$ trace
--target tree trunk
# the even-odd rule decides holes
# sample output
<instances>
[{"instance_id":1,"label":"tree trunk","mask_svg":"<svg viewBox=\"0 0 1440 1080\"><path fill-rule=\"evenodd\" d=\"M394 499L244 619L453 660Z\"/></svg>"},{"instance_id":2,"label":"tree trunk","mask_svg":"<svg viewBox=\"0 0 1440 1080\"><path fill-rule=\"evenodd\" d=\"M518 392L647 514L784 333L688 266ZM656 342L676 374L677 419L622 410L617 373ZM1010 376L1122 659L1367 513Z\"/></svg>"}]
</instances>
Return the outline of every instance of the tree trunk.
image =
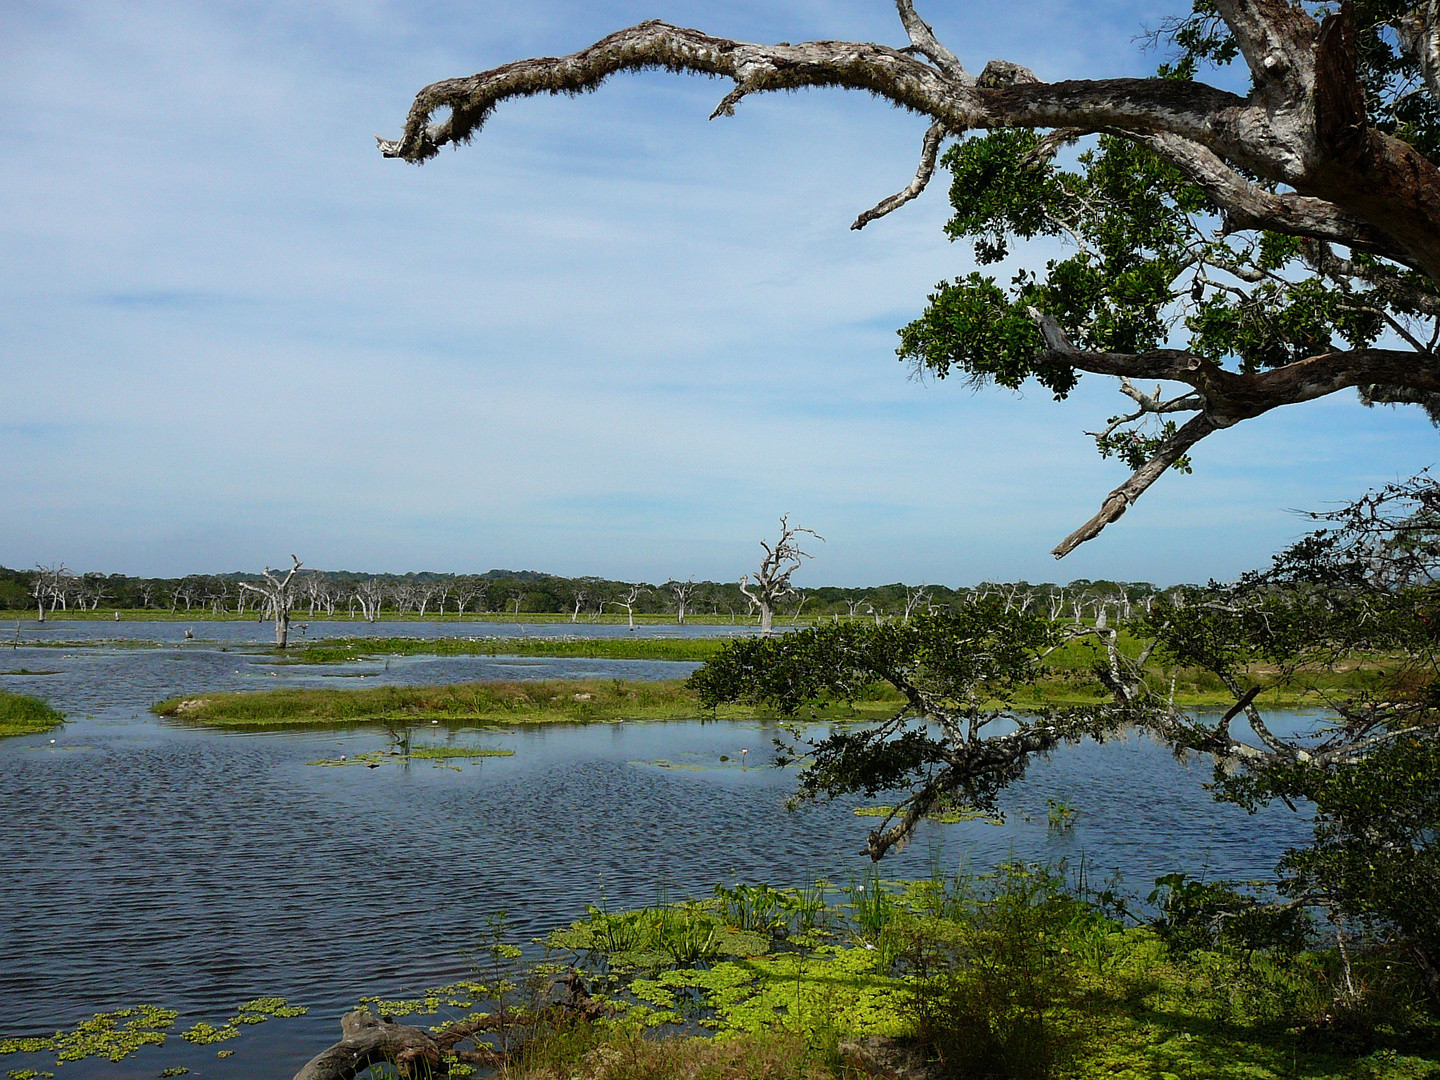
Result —
<instances>
[{"instance_id":1,"label":"tree trunk","mask_svg":"<svg viewBox=\"0 0 1440 1080\"><path fill-rule=\"evenodd\" d=\"M395 1063L402 1077L428 1076L441 1065L441 1048L428 1032L359 1010L345 1014L341 1020L343 1040L313 1058L295 1075L294 1080L350 1080L371 1065L389 1062Z\"/></svg>"},{"instance_id":2,"label":"tree trunk","mask_svg":"<svg viewBox=\"0 0 1440 1080\"><path fill-rule=\"evenodd\" d=\"M769 603L762 601L760 604L760 629L762 634L768 634L772 633L773 619L773 612Z\"/></svg>"},{"instance_id":3,"label":"tree trunk","mask_svg":"<svg viewBox=\"0 0 1440 1080\"><path fill-rule=\"evenodd\" d=\"M290 620L290 614L288 610L282 610L282 605L277 604L275 608L275 635L277 648L283 649L287 647L288 631Z\"/></svg>"}]
</instances>

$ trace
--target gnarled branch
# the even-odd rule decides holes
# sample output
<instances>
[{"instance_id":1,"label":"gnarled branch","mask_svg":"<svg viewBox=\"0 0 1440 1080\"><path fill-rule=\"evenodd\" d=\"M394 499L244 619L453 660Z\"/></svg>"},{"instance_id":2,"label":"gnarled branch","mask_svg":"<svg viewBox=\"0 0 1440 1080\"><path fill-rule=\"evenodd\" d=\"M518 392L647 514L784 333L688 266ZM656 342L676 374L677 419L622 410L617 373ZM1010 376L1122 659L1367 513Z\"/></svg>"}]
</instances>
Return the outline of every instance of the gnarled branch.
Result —
<instances>
[{"instance_id":1,"label":"gnarled branch","mask_svg":"<svg viewBox=\"0 0 1440 1080\"><path fill-rule=\"evenodd\" d=\"M958 57L935 38L933 30L917 13L911 0L896 0L899 17L915 50L923 55L948 75L964 85L974 85L976 79L968 74Z\"/></svg>"},{"instance_id":2,"label":"gnarled branch","mask_svg":"<svg viewBox=\"0 0 1440 1080\"><path fill-rule=\"evenodd\" d=\"M860 230L868 223L892 212L917 197L928 184L933 175L939 148L947 132L943 124L935 123L926 131L923 142L921 160L914 179L901 191L883 200L873 208L862 213L851 226L851 230Z\"/></svg>"}]
</instances>

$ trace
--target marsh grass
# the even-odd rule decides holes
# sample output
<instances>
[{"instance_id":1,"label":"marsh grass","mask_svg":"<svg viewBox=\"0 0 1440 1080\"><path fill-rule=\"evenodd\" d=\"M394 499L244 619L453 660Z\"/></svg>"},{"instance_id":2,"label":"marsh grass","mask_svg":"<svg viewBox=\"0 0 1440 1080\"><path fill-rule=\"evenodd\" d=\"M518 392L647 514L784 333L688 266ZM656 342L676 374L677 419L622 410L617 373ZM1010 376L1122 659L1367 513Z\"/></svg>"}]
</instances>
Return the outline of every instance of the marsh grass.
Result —
<instances>
[{"instance_id":1,"label":"marsh grass","mask_svg":"<svg viewBox=\"0 0 1440 1080\"><path fill-rule=\"evenodd\" d=\"M648 1037L639 1026L581 1023L550 1031L530 1045L518 1061L498 1073L508 1080L751 1080L836 1080L844 1074L833 1066L824 1048L794 1031L777 1031L715 1039L676 1037L659 1039Z\"/></svg>"},{"instance_id":2,"label":"marsh grass","mask_svg":"<svg viewBox=\"0 0 1440 1080\"><path fill-rule=\"evenodd\" d=\"M64 722L64 714L56 710L40 699L26 695L0 691L0 737L44 732Z\"/></svg>"},{"instance_id":3,"label":"marsh grass","mask_svg":"<svg viewBox=\"0 0 1440 1080\"><path fill-rule=\"evenodd\" d=\"M272 650L287 664L335 664L375 657L409 655L446 656L469 655L619 659L703 662L719 652L725 641L720 638L570 638L512 637L442 638L390 637L329 639L282 651Z\"/></svg>"},{"instance_id":4,"label":"marsh grass","mask_svg":"<svg viewBox=\"0 0 1440 1080\"><path fill-rule=\"evenodd\" d=\"M445 724L500 725L690 719L694 718L745 719L774 716L773 711L747 706L726 706L713 713L700 707L697 695L680 681L630 681L610 679L482 682L432 686L385 686L339 689L281 689L260 692L218 693L168 699L152 707L155 714L197 724L255 729L377 723L402 724L435 720ZM823 717L843 720L876 718L895 707L889 699L853 705L838 704L820 712Z\"/></svg>"}]
</instances>

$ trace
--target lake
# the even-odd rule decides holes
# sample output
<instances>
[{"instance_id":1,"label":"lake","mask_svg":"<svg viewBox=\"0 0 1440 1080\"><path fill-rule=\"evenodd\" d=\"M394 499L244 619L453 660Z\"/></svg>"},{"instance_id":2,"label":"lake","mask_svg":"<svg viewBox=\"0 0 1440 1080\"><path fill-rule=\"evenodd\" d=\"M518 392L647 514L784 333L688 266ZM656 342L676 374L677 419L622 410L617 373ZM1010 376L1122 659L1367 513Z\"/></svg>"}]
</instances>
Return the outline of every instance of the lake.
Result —
<instances>
[{"instance_id":1,"label":"lake","mask_svg":"<svg viewBox=\"0 0 1440 1080\"><path fill-rule=\"evenodd\" d=\"M0 671L53 671L47 675L0 675L0 688L42 695L72 721L53 734L0 740L0 1028L0 1036L45 1034L103 1011L145 1002L181 1010L177 1031L201 1019L218 1024L243 1000L275 994L311 1008L307 1016L253 1026L222 1046L193 1046L176 1038L117 1064L89 1059L63 1067L69 1079L151 1077L169 1065L187 1065L196 1077L285 1077L338 1036L338 1016L363 995L408 996L465 973L462 954L488 912L506 911L524 942L578 917L603 894L612 907L708 893L718 881L799 884L820 876L843 885L868 871L859 851L872 820L853 815L854 800L788 812L782 807L795 773L768 767L774 727L759 723L680 722L419 732L417 738L515 751L512 757L338 768L307 763L384 748L386 736L373 729L244 734L187 727L149 715L147 708L162 697L219 690L354 684L354 677L410 684L493 678L676 678L697 665L659 662L487 657L406 658L330 667L282 667L239 649L267 642L269 628L251 623L196 623L197 642L183 642L183 624L46 623L46 639L116 638L118 629L158 647L29 648L35 624L22 625L21 647L0 650ZM1008 858L1086 861L1092 882L1117 872L1141 896L1158 875L1178 869L1228 878L1264 878L1283 849L1308 838L1307 820L1280 806L1252 816L1208 800L1209 763L1181 764L1149 739L1134 736L1105 746L1081 745L1036 765L1006 796L1007 823L925 824L911 847L880 866L887 878L922 876L934 865L982 870ZM311 631L435 636L441 624L311 623ZM1072 830L1047 828L1047 796L1079 808ZM10 1055L0 1069L54 1069L53 1055ZM466 634L512 634L514 628L462 624ZM624 635L625 626L579 624L587 632ZM1291 728L1308 718L1280 716L1276 726Z\"/></svg>"}]
</instances>

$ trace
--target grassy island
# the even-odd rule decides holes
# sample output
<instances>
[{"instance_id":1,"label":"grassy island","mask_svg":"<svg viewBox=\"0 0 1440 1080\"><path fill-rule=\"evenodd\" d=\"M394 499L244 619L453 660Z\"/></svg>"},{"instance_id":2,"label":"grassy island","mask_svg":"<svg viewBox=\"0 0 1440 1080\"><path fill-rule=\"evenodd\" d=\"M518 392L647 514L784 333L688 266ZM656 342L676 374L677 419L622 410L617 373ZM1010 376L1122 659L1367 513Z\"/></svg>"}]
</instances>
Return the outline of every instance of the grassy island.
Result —
<instances>
[{"instance_id":1,"label":"grassy island","mask_svg":"<svg viewBox=\"0 0 1440 1080\"><path fill-rule=\"evenodd\" d=\"M600 638L488 637L454 638L389 637L385 638L337 638L292 646L283 652L275 650L285 663L310 664L333 664L385 656L454 656L473 655L703 662L718 653L724 643L724 638Z\"/></svg>"},{"instance_id":2,"label":"grassy island","mask_svg":"<svg viewBox=\"0 0 1440 1080\"><path fill-rule=\"evenodd\" d=\"M55 727L64 722L64 714L59 712L40 699L29 696L0 691L0 737L40 733Z\"/></svg>"},{"instance_id":3,"label":"grassy island","mask_svg":"<svg viewBox=\"0 0 1440 1080\"><path fill-rule=\"evenodd\" d=\"M382 686L348 689L280 689L263 692L205 694L162 701L152 708L158 715L211 726L255 728L305 727L371 723L409 723L436 720L448 724L516 724L610 722L630 720L674 720L712 716L682 681L628 681L613 679L480 682L433 686ZM878 717L893 710L899 697L822 710L823 717L834 719ZM715 715L722 719L749 719L774 713L746 706L722 707Z\"/></svg>"}]
</instances>

